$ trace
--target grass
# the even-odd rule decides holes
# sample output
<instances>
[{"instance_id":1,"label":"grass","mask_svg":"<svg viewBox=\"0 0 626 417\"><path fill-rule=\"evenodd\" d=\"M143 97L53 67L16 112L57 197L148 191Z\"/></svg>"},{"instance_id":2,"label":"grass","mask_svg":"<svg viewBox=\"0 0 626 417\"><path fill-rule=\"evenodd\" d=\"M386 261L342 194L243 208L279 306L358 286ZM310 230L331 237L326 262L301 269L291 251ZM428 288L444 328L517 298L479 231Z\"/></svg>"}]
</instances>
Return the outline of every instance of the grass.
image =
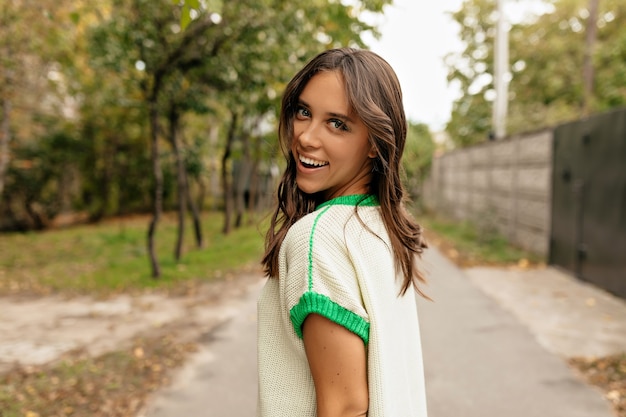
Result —
<instances>
[{"instance_id":1,"label":"grass","mask_svg":"<svg viewBox=\"0 0 626 417\"><path fill-rule=\"evenodd\" d=\"M161 277L157 279L152 278L147 251L146 238L149 216L141 216L114 219L93 225L83 225L62 229L39 232L5 234L0 236L0 295L32 293L37 294L60 293L87 293L103 295L146 288L170 287L184 281L213 279L242 268L258 265L263 248L263 224L249 225L233 231L225 237L221 232L223 217L221 213L205 213L202 219L205 247L200 249L195 246L194 235L188 220L182 258L178 263L174 258L174 248L177 228L175 216L170 214L163 216L156 231L156 249L161 269Z\"/></svg>"},{"instance_id":2,"label":"grass","mask_svg":"<svg viewBox=\"0 0 626 417\"><path fill-rule=\"evenodd\" d=\"M482 232L470 222L459 222L446 219L430 214L421 214L416 217L425 230L425 235L428 242L440 248L446 256L462 267L468 267L480 265L506 266L504 265L532 266L541 264L543 260L542 256L514 247L504 237L495 232Z\"/></svg>"},{"instance_id":3,"label":"grass","mask_svg":"<svg viewBox=\"0 0 626 417\"><path fill-rule=\"evenodd\" d=\"M146 236L149 216L138 216L114 219L92 225L83 225L43 232L17 233L0 235L0 295L19 294L91 294L106 295L149 288L170 288L185 282L218 278L244 267L252 267L258 264L263 248L263 231L268 227L264 223L249 225L233 231L225 237L221 232L224 216L220 213L204 213L202 221L205 248L195 248L194 236L189 220L186 228L183 258L177 262L173 257L177 228L175 215L167 213L158 226L156 235L157 255L161 269L161 278L152 279L146 244ZM430 215L420 215L419 220L425 226L427 239L441 248L446 255L462 266L483 265L499 265L519 263L533 264L541 262L540 257L510 246L504 238L494 233L480 233L470 223L457 223Z\"/></svg>"}]
</instances>

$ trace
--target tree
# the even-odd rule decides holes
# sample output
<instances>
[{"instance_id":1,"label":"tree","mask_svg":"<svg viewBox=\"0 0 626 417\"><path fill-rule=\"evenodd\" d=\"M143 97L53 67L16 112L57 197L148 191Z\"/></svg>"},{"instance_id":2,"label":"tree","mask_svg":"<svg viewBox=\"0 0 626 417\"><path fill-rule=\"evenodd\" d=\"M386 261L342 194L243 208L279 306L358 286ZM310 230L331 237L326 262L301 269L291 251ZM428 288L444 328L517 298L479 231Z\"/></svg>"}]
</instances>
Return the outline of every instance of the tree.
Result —
<instances>
[{"instance_id":1,"label":"tree","mask_svg":"<svg viewBox=\"0 0 626 417\"><path fill-rule=\"evenodd\" d=\"M407 188L413 199L417 200L421 195L421 191L422 183L429 171L433 156L436 147L431 132L426 124L409 122L405 147L402 160L402 165L406 175Z\"/></svg>"},{"instance_id":2,"label":"tree","mask_svg":"<svg viewBox=\"0 0 626 417\"><path fill-rule=\"evenodd\" d=\"M510 120L511 130L519 132L531 126L545 127L582 117L591 112L601 111L626 103L626 95L619 75L626 71L626 61L617 59L608 60L601 63L598 58L607 53L626 54L626 44L620 41L626 34L626 27L618 23L618 16L626 16L626 3L616 0L604 0L598 4L597 19L593 17L594 11L589 9L588 0L560 0L554 2L554 10L538 17L531 23L518 26L512 34L511 40L513 71L511 103L513 116ZM587 52L591 61L591 68L585 66ZM606 91L598 86L611 86ZM590 77L586 82L585 73Z\"/></svg>"},{"instance_id":3,"label":"tree","mask_svg":"<svg viewBox=\"0 0 626 417\"><path fill-rule=\"evenodd\" d=\"M598 5L597 24L593 24L595 11L587 8L594 6L594 0L588 5L588 0L554 0L546 3L552 7L545 14L529 17L512 25L510 31L510 57L512 78L509 87L509 106L508 131L513 133L549 126L579 117L590 111L600 111L626 103L624 84L626 45L626 26L618 24L619 17L626 16L626 3L616 0L605 0ZM494 0L465 0L461 9L452 16L460 25L460 36L466 47L461 53L448 56L445 61L449 69L448 81L459 84L463 93L453 106L453 111L446 129L455 143L462 146L486 140L491 129L491 102L493 98L493 53Z\"/></svg>"},{"instance_id":4,"label":"tree","mask_svg":"<svg viewBox=\"0 0 626 417\"><path fill-rule=\"evenodd\" d=\"M583 115L588 115L590 107L590 101L593 96L594 74L593 53L597 38L597 28L598 6L599 0L589 0L587 23L585 29L585 44L583 70L583 80L584 84L583 99Z\"/></svg>"},{"instance_id":5,"label":"tree","mask_svg":"<svg viewBox=\"0 0 626 417\"><path fill-rule=\"evenodd\" d=\"M493 58L495 31L495 0L465 0L460 10L452 14L453 19L460 25L459 35L466 48L459 53L451 54L445 57L445 62L448 67L448 81L456 83L462 91L461 97L454 102L451 117L446 127L454 143L460 146L465 146L485 140L491 130L491 103L487 99L488 92L493 90Z\"/></svg>"},{"instance_id":6,"label":"tree","mask_svg":"<svg viewBox=\"0 0 626 417\"><path fill-rule=\"evenodd\" d=\"M361 11L381 12L389 0L364 0L348 3L329 1L244 0L235 2L185 0L181 2L162 0L105 0L101 2L21 0L0 11L0 117L0 188L10 189L2 199L14 221L45 228L45 222L63 208L54 202L59 200L72 209L85 210L93 222L109 215L153 211L146 238L153 276L160 274L154 241L162 210L177 207L179 211L179 235L174 257L181 257L186 204L193 214L198 245L202 242L197 200L191 196L194 181L198 181L204 159L202 142L207 131L217 132L219 147L213 150L223 154L225 182L233 183L233 166L244 162L250 186L246 188L252 202L258 189L259 167L276 152L276 146L268 146L268 125L275 123L280 93L291 76L306 61L324 48L341 45L364 46L360 33L376 29L360 20ZM244 187L237 187L235 222L242 217ZM52 144L63 144L63 149L55 149L54 158L45 158ZM20 205L31 221L21 221L15 207ZM232 134L228 136L230 114L234 115ZM14 165L8 157L19 156Z\"/></svg>"},{"instance_id":7,"label":"tree","mask_svg":"<svg viewBox=\"0 0 626 417\"><path fill-rule=\"evenodd\" d=\"M29 159L17 159L39 154L37 147L46 148L48 144L43 141L56 137L73 135L73 105L65 100L68 85L61 77L58 63L70 48L73 33L67 30L71 22L73 3L62 0L57 2L24 0L8 2L0 9L0 217L14 219L1 226L11 228L16 225L36 224L42 228L44 219L32 207L40 207L44 197L41 193L30 193L27 199L17 190L26 189L28 180L41 176L31 170L44 169L41 165ZM64 187L66 180L53 186L59 200L66 201L68 190ZM67 151L65 160L55 157L55 163L73 165L70 158L76 156ZM40 210L50 213L56 211L45 207ZM71 169L64 174L65 179ZM51 168L48 163L46 169Z\"/></svg>"},{"instance_id":8,"label":"tree","mask_svg":"<svg viewBox=\"0 0 626 417\"><path fill-rule=\"evenodd\" d=\"M626 3L618 0L603 0L599 5L598 22L598 33L593 55L594 69L594 77L592 110L602 111L617 107L626 105L626 57L626 25L622 24L626 16Z\"/></svg>"},{"instance_id":9,"label":"tree","mask_svg":"<svg viewBox=\"0 0 626 417\"><path fill-rule=\"evenodd\" d=\"M253 161L252 149L258 148L259 134L254 132L256 126L277 111L279 93L298 67L321 50L328 47L343 45L365 46L360 37L361 32L375 30L357 18L359 7L381 12L386 1L361 2L355 6L346 6L340 3L293 1L267 1L260 7L258 0L224 4L220 28L231 35L224 39L221 55L210 59L206 66L198 67L192 75L209 85L214 86L219 93L220 100L229 109L230 119L221 168L225 215L224 233L229 233L231 219L235 218L235 225L240 224L244 198L244 187L233 187L232 159L235 142L240 142L241 154L234 165L241 167L243 175L240 179L243 183L257 176L258 161Z\"/></svg>"},{"instance_id":10,"label":"tree","mask_svg":"<svg viewBox=\"0 0 626 417\"><path fill-rule=\"evenodd\" d=\"M165 112L163 108L169 106L170 122L174 122L173 128L170 132L170 139L176 147L175 152L179 157L177 170L179 187L185 187L184 170L181 166L176 131L179 118L180 104L163 96L171 84L179 81L190 69L202 65L206 58L218 54L222 36L208 36L208 32L218 24L215 11L205 13L184 31L177 27L178 18L174 9L163 2L159 5L151 1L141 0L118 0L114 2L115 14L93 36L112 59L109 64L121 66L126 70L139 67L139 73L135 79L141 91L141 98L148 113L153 185L153 197L152 218L148 228L147 243L153 277L160 277L160 269L155 248L155 235L163 208L163 176L160 145L162 134L160 118ZM186 197L186 190L179 190L179 205L184 208ZM181 252L176 249L177 257Z\"/></svg>"}]
</instances>

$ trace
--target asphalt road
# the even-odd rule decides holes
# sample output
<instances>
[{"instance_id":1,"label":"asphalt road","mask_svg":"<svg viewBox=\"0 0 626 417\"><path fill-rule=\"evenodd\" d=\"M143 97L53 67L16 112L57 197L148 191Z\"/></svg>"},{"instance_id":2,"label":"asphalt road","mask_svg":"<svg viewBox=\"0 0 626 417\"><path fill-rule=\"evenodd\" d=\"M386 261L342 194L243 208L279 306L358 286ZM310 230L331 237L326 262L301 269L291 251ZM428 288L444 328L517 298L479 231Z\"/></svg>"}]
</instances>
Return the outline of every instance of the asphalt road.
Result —
<instances>
[{"instance_id":1,"label":"asphalt road","mask_svg":"<svg viewBox=\"0 0 626 417\"><path fill-rule=\"evenodd\" d=\"M584 383L567 365L565 359L538 342L539 336L495 299L479 289L465 272L461 271L435 249L430 249L424 260L431 282L425 289L435 302L419 299L419 309L425 366L429 417L613 417L609 405L599 390ZM260 279L243 299L234 301L228 308L221 325L202 342L200 351L179 372L171 386L156 394L141 417L254 417L256 404L256 299L262 284ZM543 309L547 318L562 313L550 310L551 303L544 303ZM619 314L626 314L626 304L617 299L614 305ZM579 291L581 287L572 280L570 285ZM567 287L561 287L561 292L567 293ZM590 286L584 291L595 291ZM583 337L586 328L580 328Z\"/></svg>"},{"instance_id":2,"label":"asphalt road","mask_svg":"<svg viewBox=\"0 0 626 417\"><path fill-rule=\"evenodd\" d=\"M220 417L248 417L255 416L257 392L256 357L256 298L261 287L259 283L252 286L243 299L234 301L222 309L222 323L200 341L199 349L176 375L171 386L157 393L142 413L140 417Z\"/></svg>"},{"instance_id":3,"label":"asphalt road","mask_svg":"<svg viewBox=\"0 0 626 417\"><path fill-rule=\"evenodd\" d=\"M466 275L437 251L430 249L426 260L431 270L432 280L426 292L436 301L420 301L419 307L425 366L429 417L445 417L454 416L477 417L613 417L609 405L598 390L583 383L567 365L563 358L551 353L539 344L536 337L511 314L473 285Z\"/></svg>"}]
</instances>

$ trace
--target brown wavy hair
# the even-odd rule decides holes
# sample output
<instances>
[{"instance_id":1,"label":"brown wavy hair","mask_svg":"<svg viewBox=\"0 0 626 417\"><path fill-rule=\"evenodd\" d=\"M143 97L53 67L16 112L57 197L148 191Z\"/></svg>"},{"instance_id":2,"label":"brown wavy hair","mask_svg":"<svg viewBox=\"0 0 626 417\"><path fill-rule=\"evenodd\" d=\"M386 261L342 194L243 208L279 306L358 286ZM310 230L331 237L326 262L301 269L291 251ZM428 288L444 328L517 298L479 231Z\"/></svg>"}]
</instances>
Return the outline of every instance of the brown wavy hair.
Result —
<instances>
[{"instance_id":1,"label":"brown wavy hair","mask_svg":"<svg viewBox=\"0 0 626 417\"><path fill-rule=\"evenodd\" d=\"M370 141L376 153L373 163L372 179L369 185L369 194L376 195L380 203L382 218L390 238L396 265L402 268L404 279L401 291L402 295L412 286L422 295L417 283L426 281L416 265L416 258L428 247L422 235L422 228L414 221L405 208L406 194L401 178L402 173L401 158L406 140L407 126L400 85L395 73L386 61L372 51L349 48L342 48L323 51L305 65L288 84L283 94L278 133L281 149L287 161L287 166L278 187L276 208L271 218L271 225L266 235L265 252L262 262L266 276L278 278L278 259L280 247L290 227L301 218L315 209L324 200L321 193L307 194L299 190L296 184L296 162L291 150L291 143L293 139L293 121L298 108L299 97L309 80L318 73L324 71L339 71L343 78L348 101L351 107L368 128Z\"/></svg>"}]
</instances>

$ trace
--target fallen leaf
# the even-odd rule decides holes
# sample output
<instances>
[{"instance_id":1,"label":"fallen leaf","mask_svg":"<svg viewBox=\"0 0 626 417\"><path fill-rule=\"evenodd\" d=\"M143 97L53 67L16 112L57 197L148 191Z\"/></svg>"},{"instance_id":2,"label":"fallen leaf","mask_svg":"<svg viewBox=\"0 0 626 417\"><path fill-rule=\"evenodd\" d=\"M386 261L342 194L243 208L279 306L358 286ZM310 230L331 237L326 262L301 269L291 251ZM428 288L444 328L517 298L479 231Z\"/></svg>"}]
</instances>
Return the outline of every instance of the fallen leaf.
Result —
<instances>
[{"instance_id":1,"label":"fallen leaf","mask_svg":"<svg viewBox=\"0 0 626 417\"><path fill-rule=\"evenodd\" d=\"M615 390L611 390L613 391L609 391L606 395L606 398L610 400L611 401L616 402L620 400L620 395L619 391Z\"/></svg>"},{"instance_id":2,"label":"fallen leaf","mask_svg":"<svg viewBox=\"0 0 626 417\"><path fill-rule=\"evenodd\" d=\"M142 347L136 347L133 352L135 357L140 359L144 357L144 351Z\"/></svg>"}]
</instances>

